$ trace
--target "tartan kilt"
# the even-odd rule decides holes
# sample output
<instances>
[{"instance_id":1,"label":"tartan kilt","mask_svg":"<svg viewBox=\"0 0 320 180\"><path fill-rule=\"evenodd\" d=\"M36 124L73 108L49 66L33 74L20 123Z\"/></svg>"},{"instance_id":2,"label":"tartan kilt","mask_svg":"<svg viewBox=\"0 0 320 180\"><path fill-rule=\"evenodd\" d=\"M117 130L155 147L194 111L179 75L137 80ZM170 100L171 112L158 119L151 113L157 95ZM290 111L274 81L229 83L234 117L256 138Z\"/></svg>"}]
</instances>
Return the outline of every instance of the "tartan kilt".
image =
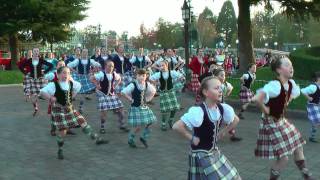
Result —
<instances>
[{"instance_id":1,"label":"tartan kilt","mask_svg":"<svg viewBox=\"0 0 320 180\"><path fill-rule=\"evenodd\" d=\"M199 79L198 81L199 76L198 74L194 74L192 73L190 85L190 90L193 92L197 92L200 88L200 84Z\"/></svg>"},{"instance_id":2,"label":"tartan kilt","mask_svg":"<svg viewBox=\"0 0 320 180\"><path fill-rule=\"evenodd\" d=\"M25 86L26 91L25 94L28 95L38 95L40 94L40 90L47 84L47 80L46 80L43 78L42 77L35 79L31 77L26 77Z\"/></svg>"},{"instance_id":3,"label":"tartan kilt","mask_svg":"<svg viewBox=\"0 0 320 180\"><path fill-rule=\"evenodd\" d=\"M156 121L156 117L150 108L147 106L142 107L142 106L137 107L131 106L129 110L128 119L128 124L133 127L136 127L150 124Z\"/></svg>"},{"instance_id":4,"label":"tartan kilt","mask_svg":"<svg viewBox=\"0 0 320 180\"><path fill-rule=\"evenodd\" d=\"M85 123L86 123L86 121L84 117L76 110L72 108L70 112L66 106L64 106L60 105L56 103L57 104L52 105L52 109L51 112L53 124L54 125L56 126L58 130L63 130L72 128L76 128L79 124L80 126Z\"/></svg>"},{"instance_id":5,"label":"tartan kilt","mask_svg":"<svg viewBox=\"0 0 320 180\"><path fill-rule=\"evenodd\" d=\"M117 93L121 93L122 90L132 82L133 78L133 76L131 72L126 72L125 74L121 74L121 84L120 84L115 88L115 92Z\"/></svg>"},{"instance_id":6,"label":"tartan kilt","mask_svg":"<svg viewBox=\"0 0 320 180\"><path fill-rule=\"evenodd\" d=\"M101 91L97 91L97 95L98 103L97 109L100 111L111 110L121 108L123 107L123 105L121 101L118 97L117 95L106 95L102 92Z\"/></svg>"},{"instance_id":7,"label":"tartan kilt","mask_svg":"<svg viewBox=\"0 0 320 180\"><path fill-rule=\"evenodd\" d=\"M295 126L289 122L284 118L280 119L278 122L274 122L274 120L269 117L268 119L263 119L260 124L256 148L255 151L255 156L258 157L267 159L282 158L280 157L291 155L297 148L301 147L307 142L302 138L301 133L297 130Z\"/></svg>"},{"instance_id":8,"label":"tartan kilt","mask_svg":"<svg viewBox=\"0 0 320 180\"><path fill-rule=\"evenodd\" d=\"M26 74L23 78L23 89L24 95L28 96L29 94L29 89L28 91L26 84L27 80L27 76Z\"/></svg>"},{"instance_id":9,"label":"tartan kilt","mask_svg":"<svg viewBox=\"0 0 320 180\"><path fill-rule=\"evenodd\" d=\"M316 125L320 124L320 104L318 104L308 103L307 106L307 111L308 117L310 121L312 124Z\"/></svg>"},{"instance_id":10,"label":"tartan kilt","mask_svg":"<svg viewBox=\"0 0 320 180\"><path fill-rule=\"evenodd\" d=\"M244 103L242 104L250 102L254 95L254 93L249 89L243 86L242 85L240 91L239 95L241 103Z\"/></svg>"},{"instance_id":11,"label":"tartan kilt","mask_svg":"<svg viewBox=\"0 0 320 180\"><path fill-rule=\"evenodd\" d=\"M174 89L170 89L172 90L164 91L160 91L160 109L161 113L164 113L180 109L180 105L177 100L176 95L176 93Z\"/></svg>"},{"instance_id":12,"label":"tartan kilt","mask_svg":"<svg viewBox=\"0 0 320 180\"><path fill-rule=\"evenodd\" d=\"M208 151L202 150L194 150L196 151L191 151L189 155L189 164L188 179L191 180L241 180L241 178L237 170L225 156L218 150L212 150Z\"/></svg>"},{"instance_id":13,"label":"tartan kilt","mask_svg":"<svg viewBox=\"0 0 320 180\"><path fill-rule=\"evenodd\" d=\"M95 85L90 81L89 75L79 74L74 74L73 80L77 81L81 84L81 88L79 93L82 94L90 93L91 92L95 89Z\"/></svg>"}]
</instances>

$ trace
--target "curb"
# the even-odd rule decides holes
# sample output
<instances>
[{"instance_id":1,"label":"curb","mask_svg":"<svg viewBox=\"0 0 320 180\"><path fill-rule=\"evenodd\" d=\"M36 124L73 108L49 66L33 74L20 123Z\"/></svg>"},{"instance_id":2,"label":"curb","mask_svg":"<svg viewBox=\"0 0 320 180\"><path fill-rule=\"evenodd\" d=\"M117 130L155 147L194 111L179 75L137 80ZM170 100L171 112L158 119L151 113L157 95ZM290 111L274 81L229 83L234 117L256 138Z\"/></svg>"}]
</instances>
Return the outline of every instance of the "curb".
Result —
<instances>
[{"instance_id":1,"label":"curb","mask_svg":"<svg viewBox=\"0 0 320 180\"><path fill-rule=\"evenodd\" d=\"M0 84L0 87L21 87L22 86L22 82L21 84Z\"/></svg>"}]
</instances>

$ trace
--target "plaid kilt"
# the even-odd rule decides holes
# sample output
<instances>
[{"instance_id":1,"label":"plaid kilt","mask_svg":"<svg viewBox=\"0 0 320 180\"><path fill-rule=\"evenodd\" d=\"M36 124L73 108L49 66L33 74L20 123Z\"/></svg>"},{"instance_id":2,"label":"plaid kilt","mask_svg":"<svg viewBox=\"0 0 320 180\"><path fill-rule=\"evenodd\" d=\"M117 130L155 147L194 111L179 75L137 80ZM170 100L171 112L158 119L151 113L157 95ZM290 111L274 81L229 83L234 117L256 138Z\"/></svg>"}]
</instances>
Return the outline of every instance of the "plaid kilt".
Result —
<instances>
[{"instance_id":1,"label":"plaid kilt","mask_svg":"<svg viewBox=\"0 0 320 180\"><path fill-rule=\"evenodd\" d=\"M142 106L137 107L131 106L129 110L128 120L128 124L133 127L136 127L145 125L150 124L156 121L156 117L150 108L147 106L142 107Z\"/></svg>"},{"instance_id":2,"label":"plaid kilt","mask_svg":"<svg viewBox=\"0 0 320 180\"><path fill-rule=\"evenodd\" d=\"M276 122L271 118L263 119L260 124L259 129L257 144L255 151L255 156L257 157L269 159L280 158L284 156L291 155L297 148L301 147L306 143L299 132L294 125L289 122L283 118Z\"/></svg>"},{"instance_id":3,"label":"plaid kilt","mask_svg":"<svg viewBox=\"0 0 320 180\"><path fill-rule=\"evenodd\" d=\"M46 81L43 77L35 79L31 77L26 77L25 86L26 91L25 94L30 95L39 95L41 89L47 84L47 79Z\"/></svg>"},{"instance_id":4,"label":"plaid kilt","mask_svg":"<svg viewBox=\"0 0 320 180\"><path fill-rule=\"evenodd\" d=\"M244 103L242 104L250 102L254 95L254 93L249 89L243 86L242 85L240 91L239 95L241 103Z\"/></svg>"},{"instance_id":5,"label":"plaid kilt","mask_svg":"<svg viewBox=\"0 0 320 180\"><path fill-rule=\"evenodd\" d=\"M110 95L108 96L103 93L104 92L98 91L97 92L98 105L97 108L99 111L110 110L117 109L123 107L123 105L121 101L120 100L117 95Z\"/></svg>"},{"instance_id":6,"label":"plaid kilt","mask_svg":"<svg viewBox=\"0 0 320 180\"><path fill-rule=\"evenodd\" d=\"M122 90L132 82L133 78L133 74L131 72L127 72L124 74L120 74L121 76L121 84L120 84L115 88L115 92L117 93L121 93Z\"/></svg>"},{"instance_id":7,"label":"plaid kilt","mask_svg":"<svg viewBox=\"0 0 320 180\"><path fill-rule=\"evenodd\" d=\"M76 128L79 125L86 123L86 121L84 117L77 111L74 109L72 107L70 112L66 106L64 106L60 105L56 103L56 104L52 106L52 112L51 110L53 124L57 127L58 130L63 130L72 128Z\"/></svg>"},{"instance_id":8,"label":"plaid kilt","mask_svg":"<svg viewBox=\"0 0 320 180\"><path fill-rule=\"evenodd\" d=\"M89 75L79 74L74 74L73 80L78 81L81 85L81 89L79 93L82 94L90 93L91 92L95 89L95 85L90 81Z\"/></svg>"},{"instance_id":9,"label":"plaid kilt","mask_svg":"<svg viewBox=\"0 0 320 180\"><path fill-rule=\"evenodd\" d=\"M316 125L320 124L320 104L318 104L308 103L307 106L307 111L308 117L310 121L312 124Z\"/></svg>"},{"instance_id":10,"label":"plaid kilt","mask_svg":"<svg viewBox=\"0 0 320 180\"><path fill-rule=\"evenodd\" d=\"M196 151L191 151L189 155L189 164L188 179L191 180L241 180L241 178L239 174L236 169L226 157L218 150L212 150L208 151L202 150L194 150Z\"/></svg>"},{"instance_id":11,"label":"plaid kilt","mask_svg":"<svg viewBox=\"0 0 320 180\"><path fill-rule=\"evenodd\" d=\"M170 89L172 90L164 91L160 91L160 110L162 113L169 112L174 110L178 110L180 109L180 105L177 100L176 95L176 93L174 89Z\"/></svg>"},{"instance_id":12,"label":"plaid kilt","mask_svg":"<svg viewBox=\"0 0 320 180\"><path fill-rule=\"evenodd\" d=\"M194 74L192 73L190 85L190 90L193 92L197 92L200 88L200 84L199 79L198 81L199 76L198 74Z\"/></svg>"},{"instance_id":13,"label":"plaid kilt","mask_svg":"<svg viewBox=\"0 0 320 180\"><path fill-rule=\"evenodd\" d=\"M23 89L24 95L28 96L30 91L28 90L26 84L27 80L27 76L26 74L23 78Z\"/></svg>"}]
</instances>

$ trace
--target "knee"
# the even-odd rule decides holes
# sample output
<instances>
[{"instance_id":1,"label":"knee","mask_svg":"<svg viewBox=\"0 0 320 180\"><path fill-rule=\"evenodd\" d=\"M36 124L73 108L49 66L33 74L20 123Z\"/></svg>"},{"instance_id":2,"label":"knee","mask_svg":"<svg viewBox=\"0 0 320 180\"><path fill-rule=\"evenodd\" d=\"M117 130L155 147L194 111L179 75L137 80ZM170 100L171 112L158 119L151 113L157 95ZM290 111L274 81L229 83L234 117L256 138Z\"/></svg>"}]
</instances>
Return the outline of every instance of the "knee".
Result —
<instances>
[{"instance_id":1,"label":"knee","mask_svg":"<svg viewBox=\"0 0 320 180\"><path fill-rule=\"evenodd\" d=\"M281 157L278 161L282 162L283 163L288 163L289 159L288 156L283 156L285 157Z\"/></svg>"}]
</instances>

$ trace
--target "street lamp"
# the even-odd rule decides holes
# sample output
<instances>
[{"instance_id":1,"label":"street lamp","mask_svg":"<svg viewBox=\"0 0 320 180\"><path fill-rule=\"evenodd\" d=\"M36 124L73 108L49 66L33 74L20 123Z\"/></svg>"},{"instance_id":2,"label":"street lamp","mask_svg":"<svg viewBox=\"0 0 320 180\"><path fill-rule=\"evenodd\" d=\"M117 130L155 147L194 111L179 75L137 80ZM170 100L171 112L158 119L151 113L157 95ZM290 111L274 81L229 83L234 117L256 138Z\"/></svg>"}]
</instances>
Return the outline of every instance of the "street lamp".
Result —
<instances>
[{"instance_id":1,"label":"street lamp","mask_svg":"<svg viewBox=\"0 0 320 180\"><path fill-rule=\"evenodd\" d=\"M274 42L274 45L275 49L279 49L277 47L278 43L279 42Z\"/></svg>"},{"instance_id":2,"label":"street lamp","mask_svg":"<svg viewBox=\"0 0 320 180\"><path fill-rule=\"evenodd\" d=\"M308 47L311 48L311 44L308 44Z\"/></svg>"},{"instance_id":3,"label":"street lamp","mask_svg":"<svg viewBox=\"0 0 320 180\"><path fill-rule=\"evenodd\" d=\"M238 57L239 45L239 40L237 38L236 42L237 48L237 59Z\"/></svg>"},{"instance_id":4,"label":"street lamp","mask_svg":"<svg viewBox=\"0 0 320 180\"><path fill-rule=\"evenodd\" d=\"M265 48L269 47L268 46L268 43L265 43Z\"/></svg>"},{"instance_id":5,"label":"street lamp","mask_svg":"<svg viewBox=\"0 0 320 180\"><path fill-rule=\"evenodd\" d=\"M184 39L185 53L186 67L185 71L186 75L186 85L188 81L189 83L189 70L188 72L187 68L189 64L189 32L190 14L190 7L187 2L188 1L184 0L184 2L182 8L181 7L182 13L182 17L184 21Z\"/></svg>"}]
</instances>

